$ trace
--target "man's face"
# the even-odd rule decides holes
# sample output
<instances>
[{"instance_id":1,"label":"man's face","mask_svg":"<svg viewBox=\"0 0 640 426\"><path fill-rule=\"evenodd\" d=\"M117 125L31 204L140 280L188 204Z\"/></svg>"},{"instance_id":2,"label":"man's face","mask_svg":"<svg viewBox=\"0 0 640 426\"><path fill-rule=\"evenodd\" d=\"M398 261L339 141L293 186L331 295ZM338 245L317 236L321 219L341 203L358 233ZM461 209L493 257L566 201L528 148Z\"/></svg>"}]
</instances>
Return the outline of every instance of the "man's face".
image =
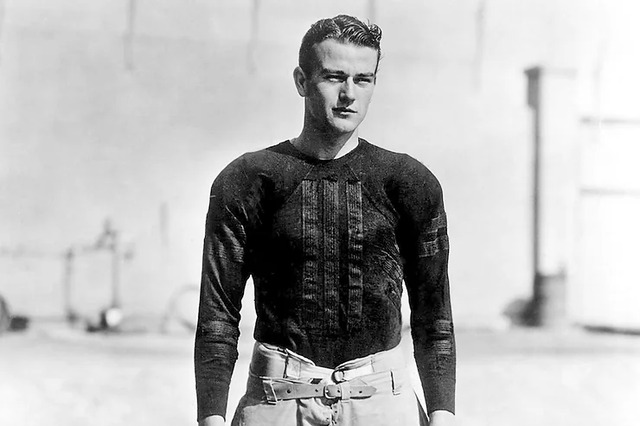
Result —
<instances>
[{"instance_id":1,"label":"man's face","mask_svg":"<svg viewBox=\"0 0 640 426\"><path fill-rule=\"evenodd\" d=\"M375 85L378 54L375 49L337 41L329 38L313 46L316 56L316 62L311 75L304 75L303 82L297 84L300 95L305 97L305 125L309 125L320 131L332 134L342 134L353 132L365 118Z\"/></svg>"}]
</instances>

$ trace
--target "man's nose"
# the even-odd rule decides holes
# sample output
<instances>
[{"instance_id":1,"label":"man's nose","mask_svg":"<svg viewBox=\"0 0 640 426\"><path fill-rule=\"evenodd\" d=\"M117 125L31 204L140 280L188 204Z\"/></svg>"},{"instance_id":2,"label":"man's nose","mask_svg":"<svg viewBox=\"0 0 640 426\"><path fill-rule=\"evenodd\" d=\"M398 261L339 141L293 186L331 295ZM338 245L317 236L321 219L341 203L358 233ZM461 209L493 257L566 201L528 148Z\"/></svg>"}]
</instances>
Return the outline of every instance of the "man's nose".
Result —
<instances>
[{"instance_id":1,"label":"man's nose","mask_svg":"<svg viewBox=\"0 0 640 426\"><path fill-rule=\"evenodd\" d=\"M355 100L355 84L352 78L347 78L343 83L341 87L340 96L340 100L344 102L351 102Z\"/></svg>"}]
</instances>

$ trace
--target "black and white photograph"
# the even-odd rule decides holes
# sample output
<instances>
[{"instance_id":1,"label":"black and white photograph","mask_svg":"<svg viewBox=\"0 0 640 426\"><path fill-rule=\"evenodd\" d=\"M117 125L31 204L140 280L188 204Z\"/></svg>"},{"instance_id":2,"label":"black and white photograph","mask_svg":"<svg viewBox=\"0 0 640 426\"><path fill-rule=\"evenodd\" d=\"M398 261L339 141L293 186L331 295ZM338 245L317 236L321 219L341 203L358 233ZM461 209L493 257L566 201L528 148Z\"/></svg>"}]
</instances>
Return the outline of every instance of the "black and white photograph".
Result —
<instances>
[{"instance_id":1,"label":"black and white photograph","mask_svg":"<svg viewBox=\"0 0 640 426\"><path fill-rule=\"evenodd\" d=\"M640 393L640 25L640 4L634 0L352 0L0 0L0 426L108 426L135 425L264 426L527 426L638 425Z\"/></svg>"}]
</instances>

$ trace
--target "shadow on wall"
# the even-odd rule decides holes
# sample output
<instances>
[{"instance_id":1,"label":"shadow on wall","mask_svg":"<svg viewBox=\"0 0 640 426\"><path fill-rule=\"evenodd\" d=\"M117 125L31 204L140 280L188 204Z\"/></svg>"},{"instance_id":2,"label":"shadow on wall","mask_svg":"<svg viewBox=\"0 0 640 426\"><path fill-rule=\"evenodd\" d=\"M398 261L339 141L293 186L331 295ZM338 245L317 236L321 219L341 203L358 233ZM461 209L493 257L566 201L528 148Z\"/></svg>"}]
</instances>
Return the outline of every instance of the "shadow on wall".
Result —
<instances>
[{"instance_id":1,"label":"shadow on wall","mask_svg":"<svg viewBox=\"0 0 640 426\"><path fill-rule=\"evenodd\" d=\"M8 303L2 295L0 295L0 334L9 331L22 331L27 329L29 324L29 318L25 316L21 315L12 315L10 312Z\"/></svg>"},{"instance_id":2,"label":"shadow on wall","mask_svg":"<svg viewBox=\"0 0 640 426\"><path fill-rule=\"evenodd\" d=\"M533 295L529 298L517 298L508 303L501 314L508 320L510 325L515 326L539 326L551 328L560 328L569 325L566 308L567 299L566 294L566 274L562 272L558 274L550 275L536 274Z\"/></svg>"}]
</instances>

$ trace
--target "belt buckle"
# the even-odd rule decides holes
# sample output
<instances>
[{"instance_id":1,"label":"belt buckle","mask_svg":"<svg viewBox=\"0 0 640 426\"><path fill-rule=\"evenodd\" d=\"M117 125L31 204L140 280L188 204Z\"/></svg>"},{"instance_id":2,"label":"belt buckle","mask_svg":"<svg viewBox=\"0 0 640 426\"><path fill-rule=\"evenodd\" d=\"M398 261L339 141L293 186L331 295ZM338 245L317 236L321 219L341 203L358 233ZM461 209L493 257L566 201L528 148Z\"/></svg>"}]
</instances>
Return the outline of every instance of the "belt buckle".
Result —
<instances>
[{"instance_id":1,"label":"belt buckle","mask_svg":"<svg viewBox=\"0 0 640 426\"><path fill-rule=\"evenodd\" d=\"M342 397L342 393L341 386L334 384L326 384L323 390L324 397L328 399L338 399Z\"/></svg>"}]
</instances>

